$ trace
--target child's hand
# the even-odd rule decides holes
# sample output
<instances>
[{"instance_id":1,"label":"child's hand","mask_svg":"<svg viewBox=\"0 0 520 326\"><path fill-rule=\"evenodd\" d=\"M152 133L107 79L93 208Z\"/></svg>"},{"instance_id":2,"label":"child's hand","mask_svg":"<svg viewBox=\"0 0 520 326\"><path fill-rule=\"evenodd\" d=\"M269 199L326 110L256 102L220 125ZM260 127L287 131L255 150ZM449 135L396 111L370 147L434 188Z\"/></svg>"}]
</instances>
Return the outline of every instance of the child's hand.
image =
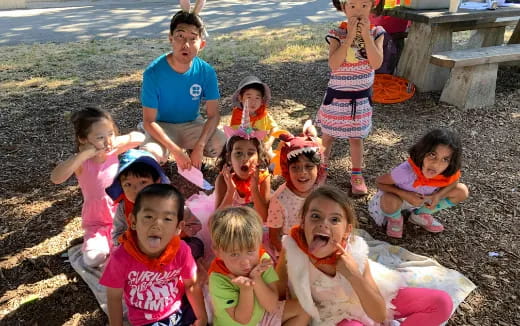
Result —
<instances>
[{"instance_id":1,"label":"child's hand","mask_svg":"<svg viewBox=\"0 0 520 326\"><path fill-rule=\"evenodd\" d=\"M369 17L358 17L357 20L358 18L357 26L361 32L361 35L362 37L365 41L366 43L371 38L370 31L370 22L368 18Z\"/></svg>"},{"instance_id":2,"label":"child's hand","mask_svg":"<svg viewBox=\"0 0 520 326\"><path fill-rule=\"evenodd\" d=\"M250 172L251 180L251 189L258 189L259 181L259 169L255 167L253 168L252 168Z\"/></svg>"},{"instance_id":3,"label":"child's hand","mask_svg":"<svg viewBox=\"0 0 520 326\"><path fill-rule=\"evenodd\" d=\"M352 276L360 273L359 268L357 264L350 253L346 251L340 243L336 242L336 246L338 250L337 254L339 255L338 260L336 264L336 270L342 275L348 279Z\"/></svg>"},{"instance_id":4,"label":"child's hand","mask_svg":"<svg viewBox=\"0 0 520 326\"><path fill-rule=\"evenodd\" d=\"M263 272L264 272L274 265L271 259L262 259L262 261L250 271L249 277L254 280L260 278Z\"/></svg>"},{"instance_id":5,"label":"child's hand","mask_svg":"<svg viewBox=\"0 0 520 326\"><path fill-rule=\"evenodd\" d=\"M440 200L441 199L437 192L433 194L424 196L424 206L429 209L432 210L436 207Z\"/></svg>"},{"instance_id":6,"label":"child's hand","mask_svg":"<svg viewBox=\"0 0 520 326\"><path fill-rule=\"evenodd\" d=\"M228 191L234 190L236 189L236 185L234 181L233 180L234 173L231 172L231 168L229 165L225 165L222 171L221 172L222 175L226 184L227 190Z\"/></svg>"},{"instance_id":7,"label":"child's hand","mask_svg":"<svg viewBox=\"0 0 520 326\"><path fill-rule=\"evenodd\" d=\"M86 144L80 144L79 149L80 153L86 155L86 158L89 159L94 157L100 155L104 154L105 151L101 149L101 150L98 149L93 145L89 143L84 143Z\"/></svg>"},{"instance_id":8,"label":"child's hand","mask_svg":"<svg viewBox=\"0 0 520 326\"><path fill-rule=\"evenodd\" d=\"M242 290L252 289L254 285L254 281L251 278L243 276L239 276L232 279L231 282L236 285Z\"/></svg>"},{"instance_id":9,"label":"child's hand","mask_svg":"<svg viewBox=\"0 0 520 326\"><path fill-rule=\"evenodd\" d=\"M423 205L425 199L423 195L418 193L413 192L409 192L404 199L405 200L413 206L415 207L419 207Z\"/></svg>"}]
</instances>

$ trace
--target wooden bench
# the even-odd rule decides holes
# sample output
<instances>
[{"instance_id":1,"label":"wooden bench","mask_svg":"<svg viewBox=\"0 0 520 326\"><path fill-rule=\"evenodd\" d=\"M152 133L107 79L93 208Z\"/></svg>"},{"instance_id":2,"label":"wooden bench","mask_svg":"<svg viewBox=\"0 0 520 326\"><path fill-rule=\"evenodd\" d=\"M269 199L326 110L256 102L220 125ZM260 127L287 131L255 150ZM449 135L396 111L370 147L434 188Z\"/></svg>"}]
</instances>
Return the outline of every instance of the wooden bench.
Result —
<instances>
[{"instance_id":1,"label":"wooden bench","mask_svg":"<svg viewBox=\"0 0 520 326\"><path fill-rule=\"evenodd\" d=\"M510 44L510 45L486 47L475 49L468 49L435 53L431 55L430 62L441 67L451 68L450 75L442 91L440 101L464 108L471 108L492 105L495 103L495 93L498 64L504 62L520 60L520 44Z\"/></svg>"}]
</instances>

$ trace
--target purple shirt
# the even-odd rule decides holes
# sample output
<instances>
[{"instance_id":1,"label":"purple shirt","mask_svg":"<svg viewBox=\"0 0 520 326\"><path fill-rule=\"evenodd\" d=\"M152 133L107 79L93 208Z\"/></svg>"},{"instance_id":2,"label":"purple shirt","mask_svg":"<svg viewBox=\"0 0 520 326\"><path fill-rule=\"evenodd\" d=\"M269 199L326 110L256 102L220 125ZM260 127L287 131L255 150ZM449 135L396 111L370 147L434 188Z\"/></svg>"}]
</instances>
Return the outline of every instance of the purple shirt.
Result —
<instances>
[{"instance_id":1,"label":"purple shirt","mask_svg":"<svg viewBox=\"0 0 520 326\"><path fill-rule=\"evenodd\" d=\"M438 187L427 186L423 186L415 187L413 185L417 177L411 166L407 160L393 169L390 174L395 183L395 186L403 190L414 192L424 195L430 195L436 191Z\"/></svg>"}]
</instances>

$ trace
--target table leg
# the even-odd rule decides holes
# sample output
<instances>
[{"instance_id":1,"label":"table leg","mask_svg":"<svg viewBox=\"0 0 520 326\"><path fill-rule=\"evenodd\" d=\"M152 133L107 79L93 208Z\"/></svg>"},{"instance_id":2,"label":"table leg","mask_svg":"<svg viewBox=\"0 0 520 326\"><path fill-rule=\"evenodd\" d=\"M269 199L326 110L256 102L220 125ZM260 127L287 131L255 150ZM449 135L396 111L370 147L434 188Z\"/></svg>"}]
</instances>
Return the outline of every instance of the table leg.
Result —
<instances>
[{"instance_id":1,"label":"table leg","mask_svg":"<svg viewBox=\"0 0 520 326\"><path fill-rule=\"evenodd\" d=\"M519 20L508 43L509 44L519 44L520 42L520 20Z\"/></svg>"},{"instance_id":2,"label":"table leg","mask_svg":"<svg viewBox=\"0 0 520 326\"><path fill-rule=\"evenodd\" d=\"M424 23L414 22L411 26L397 69L397 74L414 83L418 91L424 92L441 90L449 76L450 69L436 66L429 63L431 54L435 52L450 51L452 47L452 32L449 24L443 24L429 25Z\"/></svg>"},{"instance_id":3,"label":"table leg","mask_svg":"<svg viewBox=\"0 0 520 326\"><path fill-rule=\"evenodd\" d=\"M473 32L468 42L468 48L476 48L487 47L491 46L502 45L504 42L505 27L503 26L501 27L492 28L484 29L479 29Z\"/></svg>"}]
</instances>

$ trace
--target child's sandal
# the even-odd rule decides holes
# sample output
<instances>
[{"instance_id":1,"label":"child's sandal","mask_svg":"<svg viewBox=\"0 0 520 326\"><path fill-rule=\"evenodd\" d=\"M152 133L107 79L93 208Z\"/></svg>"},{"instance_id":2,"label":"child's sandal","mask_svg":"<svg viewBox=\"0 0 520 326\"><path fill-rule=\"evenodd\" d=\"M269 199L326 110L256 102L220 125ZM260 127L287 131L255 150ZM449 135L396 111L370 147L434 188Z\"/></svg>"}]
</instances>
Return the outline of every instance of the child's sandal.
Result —
<instances>
[{"instance_id":1,"label":"child's sandal","mask_svg":"<svg viewBox=\"0 0 520 326\"><path fill-rule=\"evenodd\" d=\"M410 221L413 223L422 227L426 230L433 233L438 233L443 231L444 227L437 219L433 218L433 216L429 214L425 213L416 214L412 212L410 216Z\"/></svg>"}]
</instances>

